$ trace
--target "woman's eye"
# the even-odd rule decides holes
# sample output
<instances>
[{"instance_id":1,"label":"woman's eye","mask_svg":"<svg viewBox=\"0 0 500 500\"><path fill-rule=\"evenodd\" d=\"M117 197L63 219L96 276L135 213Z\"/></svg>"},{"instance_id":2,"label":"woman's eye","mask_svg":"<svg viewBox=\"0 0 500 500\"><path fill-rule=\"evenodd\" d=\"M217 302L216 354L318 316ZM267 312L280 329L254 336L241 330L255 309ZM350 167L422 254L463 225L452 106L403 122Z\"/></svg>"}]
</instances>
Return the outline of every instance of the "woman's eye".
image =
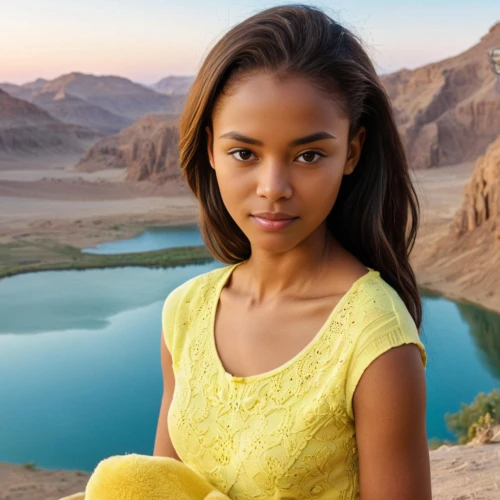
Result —
<instances>
[{"instance_id":1,"label":"woman's eye","mask_svg":"<svg viewBox=\"0 0 500 500\"><path fill-rule=\"evenodd\" d=\"M304 161L301 161L301 163L315 163L321 158L325 156L325 155L319 153L314 151L308 151L298 156L298 159L302 157Z\"/></svg>"},{"instance_id":2,"label":"woman's eye","mask_svg":"<svg viewBox=\"0 0 500 500\"><path fill-rule=\"evenodd\" d=\"M231 152L230 154L235 157L236 160L241 161L247 161L251 159L252 159L253 153L249 150L242 149Z\"/></svg>"}]
</instances>

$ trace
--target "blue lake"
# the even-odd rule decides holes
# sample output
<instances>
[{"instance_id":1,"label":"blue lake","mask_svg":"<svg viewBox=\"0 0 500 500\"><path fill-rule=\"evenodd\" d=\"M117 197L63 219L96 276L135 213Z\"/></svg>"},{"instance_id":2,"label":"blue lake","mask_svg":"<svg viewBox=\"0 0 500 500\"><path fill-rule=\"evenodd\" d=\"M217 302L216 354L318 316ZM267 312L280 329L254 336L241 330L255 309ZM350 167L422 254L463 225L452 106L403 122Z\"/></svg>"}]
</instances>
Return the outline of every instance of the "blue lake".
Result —
<instances>
[{"instance_id":1,"label":"blue lake","mask_svg":"<svg viewBox=\"0 0 500 500\"><path fill-rule=\"evenodd\" d=\"M113 454L134 453L152 454L162 388L160 356L161 307L166 296L171 290L188 279L221 265L215 263L166 269L128 268L76 271L53 271L15 276L0 281L0 461L19 463L35 461L39 467L92 470L101 459ZM424 307L423 339L429 356L429 363L426 371L428 391L428 413L427 422L429 438L453 439L445 426L444 413L459 411L461 402L471 402L480 391L487 392L500 385L500 315L423 293Z\"/></svg>"},{"instance_id":2,"label":"blue lake","mask_svg":"<svg viewBox=\"0 0 500 500\"><path fill-rule=\"evenodd\" d=\"M104 243L92 248L87 248L82 250L83 253L101 254L108 254L133 253L157 250L175 247L203 245L203 241L197 226L186 226L184 227L152 228L145 231L134 238Z\"/></svg>"}]
</instances>

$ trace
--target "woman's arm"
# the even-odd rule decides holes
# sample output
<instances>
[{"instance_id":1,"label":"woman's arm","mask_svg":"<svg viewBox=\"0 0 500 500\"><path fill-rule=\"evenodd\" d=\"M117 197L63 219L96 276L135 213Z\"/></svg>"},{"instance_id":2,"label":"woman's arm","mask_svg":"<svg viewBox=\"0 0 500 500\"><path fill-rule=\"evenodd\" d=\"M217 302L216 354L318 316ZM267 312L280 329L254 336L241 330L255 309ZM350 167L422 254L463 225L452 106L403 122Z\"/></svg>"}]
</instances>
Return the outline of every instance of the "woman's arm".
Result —
<instances>
[{"instance_id":1,"label":"woman's arm","mask_svg":"<svg viewBox=\"0 0 500 500\"><path fill-rule=\"evenodd\" d=\"M363 374L354 393L353 404L359 461L360 500L432 500L431 490L430 467L425 421L426 403L426 388L425 375L419 350L415 344L408 344L390 349L373 361Z\"/></svg>"},{"instance_id":2,"label":"woman's arm","mask_svg":"<svg viewBox=\"0 0 500 500\"><path fill-rule=\"evenodd\" d=\"M155 442L153 456L162 456L174 458L180 460L172 444L169 433L167 416L171 403L175 385L175 379L172 367L172 360L171 355L166 345L163 333L162 331L161 340L161 362L164 388L158 422Z\"/></svg>"}]
</instances>

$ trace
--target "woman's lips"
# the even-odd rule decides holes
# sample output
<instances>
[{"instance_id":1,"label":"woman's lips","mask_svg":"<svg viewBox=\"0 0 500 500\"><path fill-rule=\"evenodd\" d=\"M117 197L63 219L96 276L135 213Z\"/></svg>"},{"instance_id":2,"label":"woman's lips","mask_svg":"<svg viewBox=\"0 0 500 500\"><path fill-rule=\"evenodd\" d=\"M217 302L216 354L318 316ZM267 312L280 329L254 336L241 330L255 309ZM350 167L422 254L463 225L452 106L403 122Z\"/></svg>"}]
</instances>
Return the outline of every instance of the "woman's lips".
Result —
<instances>
[{"instance_id":1,"label":"woman's lips","mask_svg":"<svg viewBox=\"0 0 500 500\"><path fill-rule=\"evenodd\" d=\"M291 224L298 218L287 214L275 213L264 214L259 214L251 215L251 217L257 225L266 230L275 231L283 229L287 227Z\"/></svg>"}]
</instances>

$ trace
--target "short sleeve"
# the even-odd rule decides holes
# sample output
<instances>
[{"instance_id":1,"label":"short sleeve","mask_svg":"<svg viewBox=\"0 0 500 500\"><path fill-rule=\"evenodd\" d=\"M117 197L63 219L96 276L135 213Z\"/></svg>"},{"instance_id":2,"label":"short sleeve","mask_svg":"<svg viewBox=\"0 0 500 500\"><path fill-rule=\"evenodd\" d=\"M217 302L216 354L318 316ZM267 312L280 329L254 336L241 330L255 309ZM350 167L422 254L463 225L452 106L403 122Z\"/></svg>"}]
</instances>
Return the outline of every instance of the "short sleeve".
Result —
<instances>
[{"instance_id":1,"label":"short sleeve","mask_svg":"<svg viewBox=\"0 0 500 500\"><path fill-rule=\"evenodd\" d=\"M164 302L162 310L162 330L164 339L167 347L171 354L172 354L173 339L175 320L179 303L179 290L175 289L169 294Z\"/></svg>"},{"instance_id":2,"label":"short sleeve","mask_svg":"<svg viewBox=\"0 0 500 500\"><path fill-rule=\"evenodd\" d=\"M182 343L183 339L178 337L184 334L183 329L179 329L179 318L186 314L181 307L188 297L191 286L194 280L192 279L173 290L167 297L164 302L162 310L162 327L163 337L167 347L171 355L173 367L175 372L179 356L179 352L182 348Z\"/></svg>"},{"instance_id":3,"label":"short sleeve","mask_svg":"<svg viewBox=\"0 0 500 500\"><path fill-rule=\"evenodd\" d=\"M414 321L402 300L393 289L386 285L387 293L373 301L376 304L371 311L366 314L366 323L355 340L350 355L346 383L346 403L347 413L350 418L354 418L353 409L353 399L355 391L361 377L370 364L377 358L392 348L407 344L414 344L419 348L423 365L427 367L427 357L424 345L421 341Z\"/></svg>"}]
</instances>

